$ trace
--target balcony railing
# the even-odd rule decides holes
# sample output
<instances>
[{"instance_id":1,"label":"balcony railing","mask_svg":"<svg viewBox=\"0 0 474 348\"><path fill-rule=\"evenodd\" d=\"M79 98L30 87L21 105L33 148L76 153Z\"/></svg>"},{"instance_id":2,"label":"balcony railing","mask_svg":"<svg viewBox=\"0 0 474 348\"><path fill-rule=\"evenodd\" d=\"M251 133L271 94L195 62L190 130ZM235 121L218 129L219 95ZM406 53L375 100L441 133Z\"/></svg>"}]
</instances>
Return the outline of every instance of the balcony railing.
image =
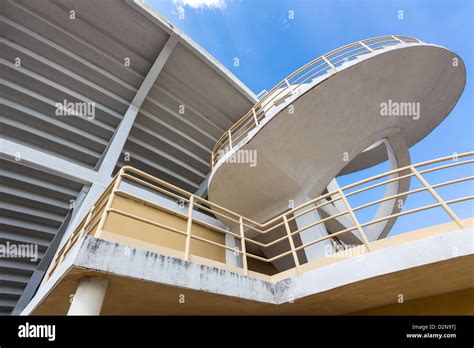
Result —
<instances>
[{"instance_id":1,"label":"balcony railing","mask_svg":"<svg viewBox=\"0 0 474 348\"><path fill-rule=\"evenodd\" d=\"M279 83L260 100L238 121L225 133L221 137L214 146L211 155L211 169L221 159L224 154L231 150L237 145L245 139L249 132L256 128L261 124L265 117L267 112L275 105L291 96L296 95L300 92L300 88L306 84L312 83L315 79L332 71L343 64L363 55L391 46L415 43L422 43L417 39L405 36L382 36L353 43L332 51L319 57L308 63L294 72ZM313 84L317 85L321 80Z\"/></svg>"},{"instance_id":2,"label":"balcony railing","mask_svg":"<svg viewBox=\"0 0 474 348\"><path fill-rule=\"evenodd\" d=\"M474 151L410 165L365 179L319 196L264 223L254 221L132 167L123 167L103 194L94 205L87 217L65 243L49 271L50 276L75 244L86 235L92 235L102 239L107 232L141 239L145 248L152 244L163 244L166 248L159 252L169 253L182 259L206 263L216 266L216 262L226 269L230 268L225 263L225 252L231 252L241 257L243 266L231 268L245 275L258 273L249 266L250 262L272 263L284 257L291 258L295 272L300 274L302 263L298 253L308 247L332 238L351 233L358 236L367 253L371 252L374 241L369 241L364 230L370 225L440 207L460 229L467 227L454 211L452 205L473 199L472 190L468 190L469 195L443 200L437 189L473 180L474 176L457 177L451 180L430 184L426 177L427 173L439 173L442 178L450 168L455 168L456 175L464 170L458 170L460 166L467 166L473 163ZM434 198L435 203L424 205L418 205L414 208L361 223L358 219L355 212L386 201L412 196L425 191ZM421 187L386 197L353 207L348 203L348 198L366 193L368 191L410 177L418 180ZM298 235L314 226L326 223L345 215L349 216L354 225L326 236L298 245L295 240ZM341 201L346 209L295 229L290 226L293 220L337 201ZM125 191L122 187L122 182L127 182L160 196L173 200L182 210L174 210ZM212 214L239 227L232 231L214 225L195 215ZM252 245L263 251L279 243L286 243L283 251L271 257L264 257L247 250ZM258 236L269 233L281 227L286 233L282 236L267 242L258 241ZM240 247L233 248L225 244L226 234L239 241ZM132 231L141 231L141 235L131 236ZM129 225L129 221L139 225ZM472 174L472 167L468 172Z\"/></svg>"}]
</instances>

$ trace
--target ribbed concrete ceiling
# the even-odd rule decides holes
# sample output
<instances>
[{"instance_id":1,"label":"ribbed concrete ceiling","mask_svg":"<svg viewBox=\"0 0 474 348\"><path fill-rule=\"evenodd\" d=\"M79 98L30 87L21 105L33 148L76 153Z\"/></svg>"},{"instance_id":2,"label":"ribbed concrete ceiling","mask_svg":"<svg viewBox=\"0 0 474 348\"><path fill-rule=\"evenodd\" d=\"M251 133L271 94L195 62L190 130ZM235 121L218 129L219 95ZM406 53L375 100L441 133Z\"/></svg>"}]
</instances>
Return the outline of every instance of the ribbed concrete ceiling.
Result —
<instances>
[{"instance_id":1,"label":"ribbed concrete ceiling","mask_svg":"<svg viewBox=\"0 0 474 348\"><path fill-rule=\"evenodd\" d=\"M253 106L249 99L235 91L224 78L220 77L204 62L179 43L174 50L168 62L144 102L124 150L130 154L130 162L124 162L125 154L120 162L120 166L128 164L137 167L191 191L195 191L210 170L209 163L212 148L219 137L235 122Z\"/></svg>"},{"instance_id":2,"label":"ribbed concrete ceiling","mask_svg":"<svg viewBox=\"0 0 474 348\"><path fill-rule=\"evenodd\" d=\"M7 245L31 244L37 246L39 259L33 262L29 259L21 258L0 259L0 314L8 314L13 308L15 304L62 222L70 207L70 201L76 199L83 185L24 166L17 162L13 162L0 159L0 244Z\"/></svg>"},{"instance_id":3,"label":"ribbed concrete ceiling","mask_svg":"<svg viewBox=\"0 0 474 348\"><path fill-rule=\"evenodd\" d=\"M36 147L88 166L95 167L108 142L149 69L169 37L166 33L157 31L153 23L141 20L140 15L134 11L124 2L116 2L113 6L101 1L20 1L2 2L2 20L5 38L1 43L1 56L2 96L9 101L2 108L2 136ZM67 116L55 116L55 104L64 100L71 102L95 102L95 118ZM21 58L21 67L15 66L15 58ZM130 68L124 65L126 57L130 59ZM75 11L75 19L70 18L70 10ZM130 25L120 25L120 20L126 20ZM152 30L157 33L149 35Z\"/></svg>"}]
</instances>

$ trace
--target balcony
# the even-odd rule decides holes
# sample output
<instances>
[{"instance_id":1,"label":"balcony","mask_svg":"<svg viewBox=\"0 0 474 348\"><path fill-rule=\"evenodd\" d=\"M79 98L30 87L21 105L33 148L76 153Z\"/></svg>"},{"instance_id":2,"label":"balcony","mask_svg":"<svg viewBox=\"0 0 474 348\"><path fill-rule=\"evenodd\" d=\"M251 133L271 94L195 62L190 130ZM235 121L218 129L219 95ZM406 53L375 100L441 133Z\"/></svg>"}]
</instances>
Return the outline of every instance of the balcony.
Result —
<instances>
[{"instance_id":1,"label":"balcony","mask_svg":"<svg viewBox=\"0 0 474 348\"><path fill-rule=\"evenodd\" d=\"M470 314L474 309L458 299L472 295L474 284L472 273L474 221L472 207L474 151L436 159L400 168L359 181L326 193L265 222L254 221L131 167L123 167L82 222L64 242L48 271L35 301L29 304L28 313L38 315L67 314L71 298L82 280L92 278L106 279L109 283L101 314L352 314ZM332 223L343 216L352 221L352 225L324 237L303 243L300 234L315 225ZM362 212L386 201L407 198L405 205L398 213L384 216L371 216ZM377 199L367 193L412 176L412 187L403 192ZM294 220L332 203L345 208L298 228ZM368 235L369 227L383 222L396 220L393 234L378 240L372 240ZM307 260L304 249L329 240L336 248L319 259ZM396 302L401 293L407 301L405 307ZM418 301L423 301L423 313L412 308L418 308ZM369 202L357 203L356 196L364 198ZM180 306L181 298L186 298L186 306ZM437 212L426 219L426 212ZM229 221L230 228L218 218Z\"/></svg>"},{"instance_id":2,"label":"balcony","mask_svg":"<svg viewBox=\"0 0 474 348\"><path fill-rule=\"evenodd\" d=\"M466 79L465 67L460 57L446 48L404 36L384 36L358 42L339 48L308 63L283 80L269 92L240 120L231 127L214 145L212 160L212 170L208 182L208 196L210 201L240 214L248 220L266 223L285 210L290 200L300 205L332 189L326 187L334 178L369 168L389 159L391 169L407 167L411 163L409 149L429 134L452 110L462 93ZM396 100L395 105L414 105L413 110L389 115L381 109ZM394 184L401 187L399 199L404 200L403 189L413 175ZM460 63L455 69L445 69L445 62L456 58ZM238 233L239 229L236 223L217 216L222 222ZM373 230L382 223L368 226L366 233L370 241L374 235ZM291 230L291 221L301 226L300 219L306 220L307 216L292 220L288 215ZM380 234L385 236L391 222L387 222ZM338 220L351 220L351 216L341 216ZM344 208L344 202L341 198L336 204ZM321 249L320 245L312 245L311 250ZM252 236L263 229L247 232ZM317 227L300 236L312 234ZM329 202L322 210L332 209ZM349 234L343 234L341 238L348 239ZM362 242L357 230L354 234ZM392 213L399 213L395 206ZM390 205L390 201L385 201L385 206Z\"/></svg>"},{"instance_id":3,"label":"balcony","mask_svg":"<svg viewBox=\"0 0 474 348\"><path fill-rule=\"evenodd\" d=\"M48 273L49 278L75 245L88 236L208 266L267 281L273 282L306 272L315 268L349 258L358 257L367 253L452 230L458 230L473 227L472 204L467 206L469 216L459 217L455 210L474 198L471 185L465 190L454 189L457 185L468 184L474 179L472 175L459 177L459 173L471 173L474 151L411 165L368 178L327 193L289 210L266 222L254 221L131 167L123 167L80 225L64 244ZM450 221L442 224L436 223L414 232L400 234L379 240L370 241L365 232L369 226L407 216L413 217L413 225L422 212L440 208ZM419 180L419 187L352 207L349 201L370 191L408 177ZM321 238L303 244L299 234L316 225L329 223L344 216L352 221L353 225ZM403 208L399 213L374 218L362 222L358 216L365 209L382 203L409 197L412 205L407 209ZM295 229L294 220L332 203L340 202L345 209L334 214ZM304 256L303 250L317 243L322 243L330 239L337 248L323 258L309 262ZM457 195L445 201L438 191L446 190ZM433 203L425 204L425 200L415 198L423 192L432 198ZM214 217L219 216L239 228L230 229ZM284 266L282 271L278 271L277 263ZM439 180L446 178L449 173L450 180Z\"/></svg>"}]
</instances>

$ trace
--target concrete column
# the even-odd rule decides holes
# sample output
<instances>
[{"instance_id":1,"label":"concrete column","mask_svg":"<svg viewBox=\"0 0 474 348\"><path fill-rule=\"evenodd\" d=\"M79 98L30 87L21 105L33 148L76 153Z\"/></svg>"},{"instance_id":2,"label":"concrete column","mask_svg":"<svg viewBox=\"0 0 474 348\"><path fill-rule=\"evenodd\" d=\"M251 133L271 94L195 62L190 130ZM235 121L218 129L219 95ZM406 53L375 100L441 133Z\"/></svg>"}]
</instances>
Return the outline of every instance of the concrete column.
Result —
<instances>
[{"instance_id":1,"label":"concrete column","mask_svg":"<svg viewBox=\"0 0 474 348\"><path fill-rule=\"evenodd\" d=\"M97 277L85 278L81 279L78 286L72 302L67 315L100 315L102 306L108 285L108 279Z\"/></svg>"},{"instance_id":2,"label":"concrete column","mask_svg":"<svg viewBox=\"0 0 474 348\"><path fill-rule=\"evenodd\" d=\"M389 170L392 170L410 165L411 163L408 147L404 138L399 132L389 137L381 140L385 147L387 152L387 156L389 164ZM365 227L365 233L369 241L371 241L383 238L389 233L396 220L395 218L387 220ZM406 198L406 196L402 196L397 199L388 200L381 203L373 219L375 220L379 218L398 213L401 211ZM405 192L409 190L411 178L409 177L400 180L392 182L386 185L386 189L384 195L386 197ZM385 180L392 179L408 173L409 171L393 175L384 179Z\"/></svg>"},{"instance_id":3,"label":"concrete column","mask_svg":"<svg viewBox=\"0 0 474 348\"><path fill-rule=\"evenodd\" d=\"M334 250L332 242L328 239L312 245L304 249L308 262L330 255ZM300 233L300 237L303 244L305 244L328 235L325 225L323 223L312 227ZM296 224L299 229L309 225L321 219L319 212L316 210L313 211L295 219ZM300 195L295 201L295 207L296 207L312 199L304 195ZM309 205L306 209L310 209Z\"/></svg>"},{"instance_id":4,"label":"concrete column","mask_svg":"<svg viewBox=\"0 0 474 348\"><path fill-rule=\"evenodd\" d=\"M342 200L337 200L330 204L336 208L337 212L338 213L346 210L346 208ZM335 178L328 184L327 189L327 191L330 192L338 190L340 187L338 183L336 178ZM339 195L333 195L331 198L331 199L339 197Z\"/></svg>"}]
</instances>

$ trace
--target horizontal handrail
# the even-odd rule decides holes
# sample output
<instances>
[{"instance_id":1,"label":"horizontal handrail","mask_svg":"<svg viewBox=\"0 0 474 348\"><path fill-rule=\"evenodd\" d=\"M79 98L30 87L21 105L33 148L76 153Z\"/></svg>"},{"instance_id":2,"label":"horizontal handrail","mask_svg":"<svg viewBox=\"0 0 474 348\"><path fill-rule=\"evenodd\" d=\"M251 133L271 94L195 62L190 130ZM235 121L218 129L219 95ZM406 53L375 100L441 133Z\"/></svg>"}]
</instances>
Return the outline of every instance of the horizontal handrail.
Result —
<instances>
[{"instance_id":1,"label":"horizontal handrail","mask_svg":"<svg viewBox=\"0 0 474 348\"><path fill-rule=\"evenodd\" d=\"M197 240L236 254L244 259L242 272L248 274L247 257L266 263L271 263L285 257L292 257L297 273L300 269L300 263L296 253L318 243L349 233L357 233L366 249L370 252L371 248L363 230L369 226L400 217L439 207L443 208L453 220L462 228L461 222L450 206L454 204L474 199L474 195L469 195L444 201L435 189L474 180L472 175L448 180L430 185L422 175L474 163L474 159L467 158L474 156L474 151L461 154L456 154L402 167L358 181L319 196L283 213L264 223L257 222L141 171L131 167L122 167L109 187L94 205L86 219L84 219L62 248L54 270L75 242L95 229L100 230L104 228L105 220L109 214L116 214L184 236L186 240L184 256L186 261L192 253L190 240ZM358 222L355 212L377 204L427 191L436 199L435 203L415 207L409 210L401 211L373 219L363 223ZM113 207L112 202L116 196L137 201L155 209L161 210L174 215L187 222L185 230L170 226L163 222L154 221ZM390 195L352 208L346 199L375 188L408 178L415 177L421 181L422 187ZM131 181L168 198L181 203L188 203L187 212L172 209L144 199L136 195L124 191L120 185L123 180ZM293 240L302 232L346 215L352 220L353 224L341 230L296 246ZM324 206L341 200L344 204L347 210L338 210L326 217L317 219L302 226L297 225L297 229L292 232L289 223ZM199 225L215 233L231 236L240 243L240 247L233 248L193 233L193 225ZM217 214L222 219L230 221L239 226L239 231L225 229L202 220L191 213L193 209ZM246 249L245 245L254 245L263 251L282 242L288 243L288 249L270 257L262 257ZM285 233L272 240L262 241L248 235L249 231L256 231L258 236L270 233L279 228L285 228ZM388 177L391 178L371 185L371 183ZM422 168L431 165L436 165L431 168ZM443 164L447 161L454 161L451 163Z\"/></svg>"}]
</instances>

